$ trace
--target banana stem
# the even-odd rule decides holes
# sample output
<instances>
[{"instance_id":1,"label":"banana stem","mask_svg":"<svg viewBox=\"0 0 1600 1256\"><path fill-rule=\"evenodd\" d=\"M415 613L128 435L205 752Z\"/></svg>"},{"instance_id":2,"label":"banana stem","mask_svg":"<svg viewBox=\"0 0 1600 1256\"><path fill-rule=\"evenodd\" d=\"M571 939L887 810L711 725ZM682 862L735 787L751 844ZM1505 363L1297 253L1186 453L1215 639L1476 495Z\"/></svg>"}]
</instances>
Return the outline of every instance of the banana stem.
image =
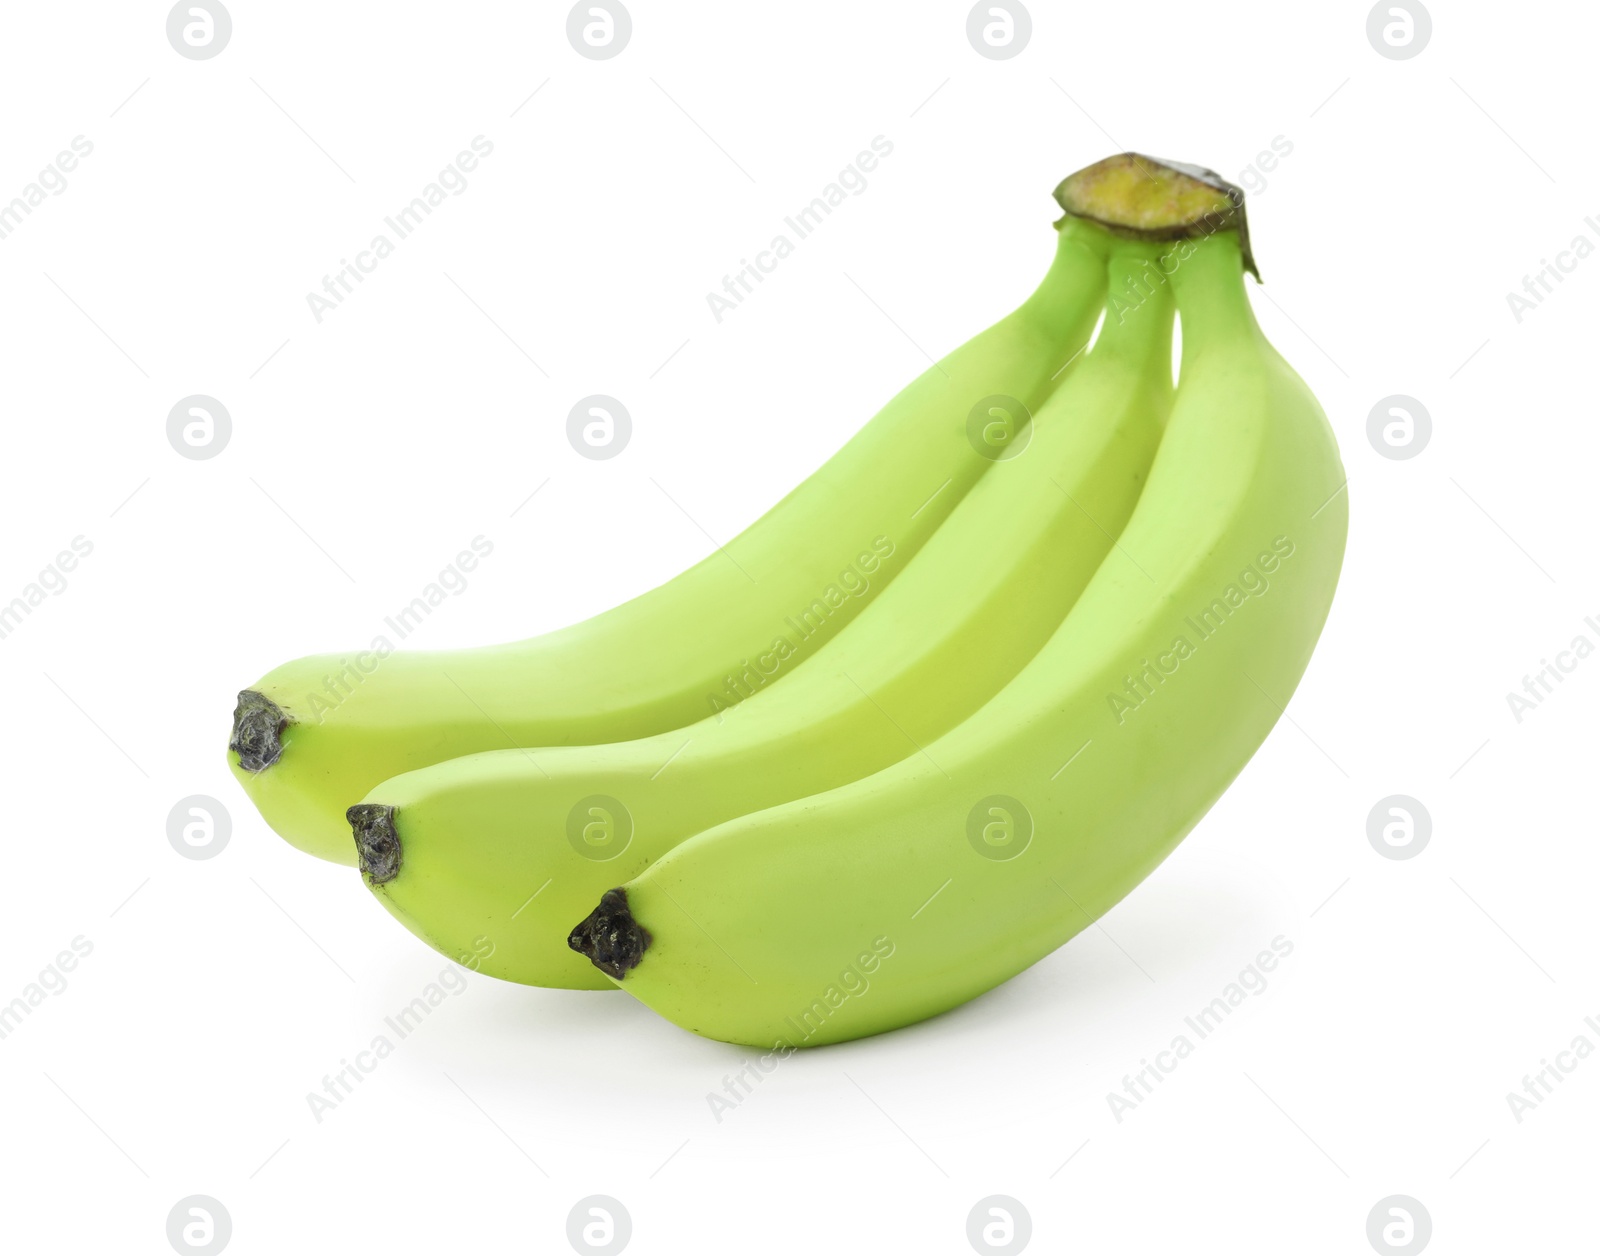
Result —
<instances>
[{"instance_id":1,"label":"banana stem","mask_svg":"<svg viewBox=\"0 0 1600 1256\"><path fill-rule=\"evenodd\" d=\"M1242 277L1240 240L1229 231L1200 241L1185 241L1173 247L1163 258L1163 268L1170 277L1183 329L1180 380L1196 362L1213 353L1241 343L1260 343L1264 338L1252 310Z\"/></svg>"},{"instance_id":2,"label":"banana stem","mask_svg":"<svg viewBox=\"0 0 1600 1256\"><path fill-rule=\"evenodd\" d=\"M1057 247L1049 269L1034 292L1023 302L1021 310L1055 338L1068 336L1072 325L1084 307L1083 296L1097 289L1103 293L1105 286L1105 259L1111 241L1106 232L1088 221L1068 220L1057 224L1058 234Z\"/></svg>"},{"instance_id":3,"label":"banana stem","mask_svg":"<svg viewBox=\"0 0 1600 1256\"><path fill-rule=\"evenodd\" d=\"M1126 356L1140 364L1148 360L1171 360L1172 300L1168 271L1163 267L1167 252L1154 244L1119 239L1113 246L1108 261L1108 293L1105 322L1094 351L1105 356Z\"/></svg>"}]
</instances>

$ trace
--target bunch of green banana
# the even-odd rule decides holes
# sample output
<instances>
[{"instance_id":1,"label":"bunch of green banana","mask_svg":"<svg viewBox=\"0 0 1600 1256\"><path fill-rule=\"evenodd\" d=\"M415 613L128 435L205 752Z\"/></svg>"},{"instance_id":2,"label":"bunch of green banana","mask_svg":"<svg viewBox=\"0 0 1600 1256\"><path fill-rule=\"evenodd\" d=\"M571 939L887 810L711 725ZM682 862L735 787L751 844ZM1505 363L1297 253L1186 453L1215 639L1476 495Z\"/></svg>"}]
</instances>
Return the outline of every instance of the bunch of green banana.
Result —
<instances>
[{"instance_id":1,"label":"bunch of green banana","mask_svg":"<svg viewBox=\"0 0 1600 1256\"><path fill-rule=\"evenodd\" d=\"M749 688L763 689L798 670L899 576L991 464L968 438L969 418L981 403L1007 397L1031 414L1047 399L1089 337L1104 301L1105 261L1098 228L1071 220L1060 229L1054 261L1040 286L1018 309L913 380L824 465L742 534L670 582L590 620L522 643L462 651L313 656L277 667L239 695L229 746L231 768L270 825L295 846L335 862L355 863L345 810L381 782L399 774L476 752L515 747L582 746L646 737L693 723ZM861 588L858 572L874 573Z\"/></svg>"},{"instance_id":2,"label":"bunch of green banana","mask_svg":"<svg viewBox=\"0 0 1600 1256\"><path fill-rule=\"evenodd\" d=\"M494 976L543 986L608 987L606 977L564 944L569 927L608 887L644 872L678 843L728 820L855 781L911 756L991 699L1055 632L1133 511L1153 459L1172 397L1170 293L1159 286L1136 308L1108 320L1093 347L1023 430L1011 432L1002 459L973 487L900 575L796 673L718 716L654 737L592 746L496 751L458 758L386 780L351 812L368 886L397 918L435 947ZM1112 291L1155 274L1158 245L1116 238L1087 225L1074 233L1105 255Z\"/></svg>"},{"instance_id":3,"label":"bunch of green banana","mask_svg":"<svg viewBox=\"0 0 1600 1256\"><path fill-rule=\"evenodd\" d=\"M1111 909L1192 829L1266 738L1305 670L1331 604L1348 520L1339 455L1321 408L1255 324L1242 275L1254 271L1240 190L1198 168L1123 153L1070 176L1055 193L1065 212L1050 273L1021 308L916 379L821 469L722 551L663 586L590 621L519 644L452 653L391 655L365 670L325 656L284 665L241 694L229 747L234 770L274 828L303 850L359 866L369 890L416 935L463 964L504 979L553 987L626 990L677 1024L713 1038L780 1051L874 1034L949 1010L1033 964ZM1176 388L1171 363L1174 310L1183 330Z\"/></svg>"},{"instance_id":4,"label":"bunch of green banana","mask_svg":"<svg viewBox=\"0 0 1600 1256\"><path fill-rule=\"evenodd\" d=\"M569 941L623 988L680 1026L726 1041L779 1049L851 1039L906 1025L959 1005L1032 965L1105 913L1156 867L1214 803L1273 727L1306 667L1328 611L1342 560L1347 520L1343 472L1329 426L1313 396L1262 336L1244 290L1240 224L1227 218L1172 248L1161 261L1182 321L1182 355L1176 402L1143 494L1118 541L1049 642L980 710L903 762L842 787L732 820L688 840L604 898ZM1113 215L1121 229L1147 232L1160 204L1138 187L1139 157L1101 175L1121 184L1141 212ZM1149 164L1163 178L1193 178L1188 168Z\"/></svg>"}]
</instances>

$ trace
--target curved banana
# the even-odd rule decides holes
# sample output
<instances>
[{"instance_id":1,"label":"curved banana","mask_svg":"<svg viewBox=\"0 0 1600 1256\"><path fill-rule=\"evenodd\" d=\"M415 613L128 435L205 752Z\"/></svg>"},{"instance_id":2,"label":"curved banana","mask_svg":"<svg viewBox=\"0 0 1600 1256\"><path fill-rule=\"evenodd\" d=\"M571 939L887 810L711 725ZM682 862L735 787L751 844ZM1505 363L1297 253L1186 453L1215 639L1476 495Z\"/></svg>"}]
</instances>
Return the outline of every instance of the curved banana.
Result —
<instances>
[{"instance_id":1,"label":"curved banana","mask_svg":"<svg viewBox=\"0 0 1600 1256\"><path fill-rule=\"evenodd\" d=\"M450 760L385 781L350 811L366 882L389 911L432 946L493 976L545 986L608 988L606 979L565 944L570 925L609 886L639 873L684 839L725 820L858 779L904 758L960 721L999 691L1058 627L1132 512L1156 449L1172 397L1170 295L1162 288L1123 319L1110 319L1083 361L888 588L794 677L711 719L654 737L589 747L497 751ZM1105 238L1111 288L1117 292L1154 269L1157 245Z\"/></svg>"},{"instance_id":2,"label":"curved banana","mask_svg":"<svg viewBox=\"0 0 1600 1256\"><path fill-rule=\"evenodd\" d=\"M850 785L733 821L688 840L624 887L610 891L570 940L603 971L674 1023L713 1038L778 1050L848 1040L915 1022L961 1004L1037 962L1102 915L1151 872L1208 810L1271 730L1307 665L1332 600L1347 534L1344 477L1331 431L1313 396L1262 336L1243 288L1239 234L1233 229L1175 247L1169 264L1183 331L1177 400L1144 493L1122 537L1052 639L998 696L920 755Z\"/></svg>"},{"instance_id":3,"label":"curved banana","mask_svg":"<svg viewBox=\"0 0 1600 1256\"><path fill-rule=\"evenodd\" d=\"M968 415L985 399L1004 393L1034 410L1054 389L1062 365L1086 343L1104 300L1104 257L1086 244L1099 229L1077 221L1061 229L1054 261L1042 284L1021 307L919 376L814 474L741 535L670 582L589 620L521 643L452 652L366 652L355 657L313 656L277 668L240 694L229 744L229 765L268 823L293 845L334 862L356 862L344 814L348 804L388 777L464 754L513 746L580 745L642 737L691 723L797 667L846 624L900 571L990 465L967 440Z\"/></svg>"}]
</instances>

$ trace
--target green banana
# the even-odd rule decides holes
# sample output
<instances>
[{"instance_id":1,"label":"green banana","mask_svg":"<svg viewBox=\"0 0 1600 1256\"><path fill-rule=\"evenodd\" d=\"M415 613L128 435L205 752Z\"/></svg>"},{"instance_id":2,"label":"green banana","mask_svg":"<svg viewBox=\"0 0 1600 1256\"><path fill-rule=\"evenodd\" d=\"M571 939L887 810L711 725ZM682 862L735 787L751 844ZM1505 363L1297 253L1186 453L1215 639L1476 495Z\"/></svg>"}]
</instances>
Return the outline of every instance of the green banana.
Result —
<instances>
[{"instance_id":1,"label":"green banana","mask_svg":"<svg viewBox=\"0 0 1600 1256\"><path fill-rule=\"evenodd\" d=\"M998 696L918 756L838 789L744 817L689 839L624 886L608 892L570 940L606 974L671 1021L705 1036L779 1051L856 1038L915 1022L963 1003L1037 962L1106 912L1156 867L1212 805L1269 733L1307 665L1332 600L1344 549L1347 517L1339 452L1319 405L1257 327L1244 288L1237 228L1178 244L1166 257L1182 326L1178 396L1144 492L1122 536L1054 636ZM1159 166L1163 179L1189 168Z\"/></svg>"},{"instance_id":2,"label":"green banana","mask_svg":"<svg viewBox=\"0 0 1600 1256\"><path fill-rule=\"evenodd\" d=\"M565 944L570 925L609 885L640 873L679 842L724 820L856 780L904 758L960 721L1000 689L1057 628L1132 513L1171 405L1171 300L1163 288L1122 319L1111 319L1076 369L887 589L797 674L716 717L655 737L588 747L496 751L450 760L384 781L350 812L366 882L387 909L430 945L490 975L545 986L608 988L607 980ZM1103 237L1114 292L1153 268L1158 246Z\"/></svg>"},{"instance_id":3,"label":"green banana","mask_svg":"<svg viewBox=\"0 0 1600 1256\"><path fill-rule=\"evenodd\" d=\"M239 695L229 744L231 768L268 823L294 846L338 863L357 859L343 815L349 802L394 775L473 752L519 746L582 745L644 737L688 724L809 659L898 574L990 465L967 439L968 416L984 399L1006 394L1034 411L1057 386L1062 367L1087 341L1104 301L1105 264L1088 223L1070 222L1060 229L1054 262L1040 286L1018 309L920 375L823 466L745 532L670 582L585 622L520 643L454 652L368 652L300 659L275 669ZM805 625L809 635L796 642L790 620ZM870 568L868 587L851 592Z\"/></svg>"}]
</instances>

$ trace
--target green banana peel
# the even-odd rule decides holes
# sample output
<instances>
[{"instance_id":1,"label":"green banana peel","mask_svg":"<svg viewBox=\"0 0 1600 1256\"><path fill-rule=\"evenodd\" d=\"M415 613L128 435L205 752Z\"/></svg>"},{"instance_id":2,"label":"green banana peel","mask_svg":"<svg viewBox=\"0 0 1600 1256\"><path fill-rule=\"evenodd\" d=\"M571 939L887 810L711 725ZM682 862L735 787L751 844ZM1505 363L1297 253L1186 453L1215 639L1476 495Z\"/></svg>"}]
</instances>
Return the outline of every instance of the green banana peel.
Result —
<instances>
[{"instance_id":1,"label":"green banana peel","mask_svg":"<svg viewBox=\"0 0 1600 1256\"><path fill-rule=\"evenodd\" d=\"M229 767L270 825L292 845L336 863L356 862L345 810L383 780L458 756L518 746L588 745L646 737L695 722L738 697L742 683L757 688L799 669L897 577L992 464L968 441L967 420L979 402L1003 393L1035 411L1059 385L1063 367L1087 341L1103 302L1105 232L1083 221L1060 226L1054 260L1040 286L1017 310L948 355L906 387L825 464L737 538L671 581L588 621L519 643L440 653L375 651L304 658L273 669L240 694L229 742ZM862 595L834 598L842 575L870 561L876 576ZM789 639L788 620L805 617L814 629L800 642Z\"/></svg>"},{"instance_id":2,"label":"green banana peel","mask_svg":"<svg viewBox=\"0 0 1600 1256\"><path fill-rule=\"evenodd\" d=\"M850 1040L912 1023L959 1005L1036 963L1104 914L1154 870L1215 802L1272 729L1306 668L1333 598L1348 529L1343 470L1329 425L1315 399L1260 332L1244 289L1240 234L1231 228L1173 246L1162 261L1183 323L1182 357L1176 402L1145 490L1115 546L1051 639L993 700L918 755L860 781L728 822L689 839L603 899L570 940L601 972L678 1025L719 1040L778 1049Z\"/></svg>"},{"instance_id":3,"label":"green banana peel","mask_svg":"<svg viewBox=\"0 0 1600 1256\"><path fill-rule=\"evenodd\" d=\"M1104 242L1110 290L1123 294L1144 283L1148 299L1106 325L1064 383L997 453L997 462L958 504L901 575L797 673L714 718L649 738L594 746L498 751L452 759L378 784L350 813L367 885L391 913L436 948L493 976L547 987L610 988L601 973L566 945L571 923L608 887L643 872L680 842L729 819L848 783L914 755L996 694L1057 629L1135 508L1172 402L1170 293L1156 282L1158 245L1116 238Z\"/></svg>"}]
</instances>

